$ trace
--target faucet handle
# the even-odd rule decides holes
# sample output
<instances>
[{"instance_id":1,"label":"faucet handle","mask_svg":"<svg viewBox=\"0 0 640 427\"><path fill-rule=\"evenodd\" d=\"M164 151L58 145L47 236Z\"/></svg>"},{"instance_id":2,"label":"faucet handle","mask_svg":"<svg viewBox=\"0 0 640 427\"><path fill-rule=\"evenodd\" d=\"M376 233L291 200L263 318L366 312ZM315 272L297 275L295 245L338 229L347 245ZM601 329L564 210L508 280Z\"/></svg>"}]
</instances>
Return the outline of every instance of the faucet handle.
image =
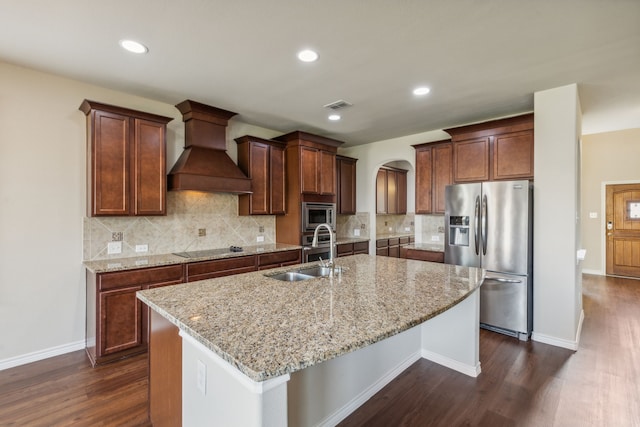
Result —
<instances>
[{"instance_id":1,"label":"faucet handle","mask_svg":"<svg viewBox=\"0 0 640 427\"><path fill-rule=\"evenodd\" d=\"M327 267L327 263L326 265L325 261L323 261L321 257L319 257L319 261L321 266L323 267Z\"/></svg>"}]
</instances>

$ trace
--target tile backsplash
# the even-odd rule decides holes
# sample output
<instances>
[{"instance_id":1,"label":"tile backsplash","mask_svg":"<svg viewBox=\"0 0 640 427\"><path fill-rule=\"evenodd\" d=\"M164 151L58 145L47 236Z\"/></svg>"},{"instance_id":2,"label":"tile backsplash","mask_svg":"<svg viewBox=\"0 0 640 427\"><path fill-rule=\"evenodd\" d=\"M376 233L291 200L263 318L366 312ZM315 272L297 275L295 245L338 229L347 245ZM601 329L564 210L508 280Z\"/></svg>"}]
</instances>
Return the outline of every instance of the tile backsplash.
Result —
<instances>
[{"instance_id":1,"label":"tile backsplash","mask_svg":"<svg viewBox=\"0 0 640 427\"><path fill-rule=\"evenodd\" d=\"M238 196L232 194L195 192L191 191L169 191L167 195L167 216L129 217L85 217L83 227L83 260L94 260L157 254L226 247L233 245L241 246L257 244L257 236L264 236L264 243L275 243L275 216L238 216ZM122 253L114 255L107 255L107 244L111 242L114 232L122 232ZM134 252L136 245L148 245L148 252L142 254ZM206 236L199 236L201 229L205 230Z\"/></svg>"},{"instance_id":2,"label":"tile backsplash","mask_svg":"<svg viewBox=\"0 0 640 427\"><path fill-rule=\"evenodd\" d=\"M353 215L337 215L336 224L336 233L338 237L347 237L351 238L354 237L369 238L370 234L370 221L368 212L360 212ZM359 230L359 236L355 236L355 229Z\"/></svg>"},{"instance_id":3,"label":"tile backsplash","mask_svg":"<svg viewBox=\"0 0 640 427\"><path fill-rule=\"evenodd\" d=\"M391 233L406 233L413 234L415 230L415 214L411 213L398 215L382 215L380 214L376 216L376 235L383 235Z\"/></svg>"},{"instance_id":4,"label":"tile backsplash","mask_svg":"<svg viewBox=\"0 0 640 427\"><path fill-rule=\"evenodd\" d=\"M432 243L444 245L444 215L416 215L415 220L420 223L420 228L421 232L419 236L415 236L417 241L423 243ZM433 240L434 236L438 237L437 241Z\"/></svg>"}]
</instances>

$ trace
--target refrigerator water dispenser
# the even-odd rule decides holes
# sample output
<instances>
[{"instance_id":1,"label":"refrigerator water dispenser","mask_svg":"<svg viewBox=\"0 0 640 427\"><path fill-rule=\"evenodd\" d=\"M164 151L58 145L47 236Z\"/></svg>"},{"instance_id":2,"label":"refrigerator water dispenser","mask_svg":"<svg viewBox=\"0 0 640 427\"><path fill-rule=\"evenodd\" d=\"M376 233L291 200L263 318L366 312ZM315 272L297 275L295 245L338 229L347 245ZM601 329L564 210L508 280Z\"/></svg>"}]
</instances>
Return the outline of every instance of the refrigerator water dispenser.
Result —
<instances>
[{"instance_id":1,"label":"refrigerator water dispenser","mask_svg":"<svg viewBox=\"0 0 640 427\"><path fill-rule=\"evenodd\" d=\"M449 237L449 244L456 246L469 246L469 216L450 216Z\"/></svg>"}]
</instances>

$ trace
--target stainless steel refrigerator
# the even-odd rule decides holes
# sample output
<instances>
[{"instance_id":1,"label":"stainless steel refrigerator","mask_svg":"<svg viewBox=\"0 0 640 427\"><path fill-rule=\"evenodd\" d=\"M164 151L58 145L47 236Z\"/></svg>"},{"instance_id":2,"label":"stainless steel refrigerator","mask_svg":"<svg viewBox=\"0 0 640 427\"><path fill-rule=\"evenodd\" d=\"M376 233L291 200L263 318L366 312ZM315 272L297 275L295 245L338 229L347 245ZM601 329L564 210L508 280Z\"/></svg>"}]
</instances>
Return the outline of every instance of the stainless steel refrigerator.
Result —
<instances>
[{"instance_id":1,"label":"stainless steel refrigerator","mask_svg":"<svg viewBox=\"0 0 640 427\"><path fill-rule=\"evenodd\" d=\"M477 267L487 270L485 279L480 289L480 327L515 336L522 340L528 340L532 330L532 213L533 195L532 186L527 180L517 181L500 181L451 185L446 187L445 232L445 263Z\"/></svg>"}]
</instances>

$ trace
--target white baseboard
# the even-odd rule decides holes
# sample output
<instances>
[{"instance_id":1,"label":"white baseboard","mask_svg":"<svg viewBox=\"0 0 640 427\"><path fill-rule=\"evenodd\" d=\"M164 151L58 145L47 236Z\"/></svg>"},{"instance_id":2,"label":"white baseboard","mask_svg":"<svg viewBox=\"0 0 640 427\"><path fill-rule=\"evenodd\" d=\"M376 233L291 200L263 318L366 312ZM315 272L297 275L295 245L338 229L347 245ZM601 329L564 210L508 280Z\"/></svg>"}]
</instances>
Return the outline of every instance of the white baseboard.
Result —
<instances>
[{"instance_id":1,"label":"white baseboard","mask_svg":"<svg viewBox=\"0 0 640 427\"><path fill-rule=\"evenodd\" d=\"M578 350L581 333L584 317L584 310L582 310L580 316L579 322L576 333L576 338L572 341L559 338L539 333L533 332L531 338L534 341L543 343L559 347L566 348L570 350L576 351Z\"/></svg>"},{"instance_id":2,"label":"white baseboard","mask_svg":"<svg viewBox=\"0 0 640 427\"><path fill-rule=\"evenodd\" d=\"M5 359L0 361L0 371L14 367L34 362L56 356L83 349L85 348L85 339L79 341L45 349L30 353Z\"/></svg>"},{"instance_id":3,"label":"white baseboard","mask_svg":"<svg viewBox=\"0 0 640 427\"><path fill-rule=\"evenodd\" d=\"M433 362L451 369L469 376L473 377L477 377L481 372L481 366L480 362L475 366L465 364L458 361L424 349L422 351L422 357Z\"/></svg>"},{"instance_id":4,"label":"white baseboard","mask_svg":"<svg viewBox=\"0 0 640 427\"><path fill-rule=\"evenodd\" d=\"M582 273L584 274L588 274L597 275L603 276L604 274L602 270L596 270L586 269L582 269Z\"/></svg>"},{"instance_id":5,"label":"white baseboard","mask_svg":"<svg viewBox=\"0 0 640 427\"><path fill-rule=\"evenodd\" d=\"M415 362L420 359L420 353L416 352L410 356L358 395L348 403L318 424L319 426L326 427L335 426L367 401Z\"/></svg>"}]
</instances>

